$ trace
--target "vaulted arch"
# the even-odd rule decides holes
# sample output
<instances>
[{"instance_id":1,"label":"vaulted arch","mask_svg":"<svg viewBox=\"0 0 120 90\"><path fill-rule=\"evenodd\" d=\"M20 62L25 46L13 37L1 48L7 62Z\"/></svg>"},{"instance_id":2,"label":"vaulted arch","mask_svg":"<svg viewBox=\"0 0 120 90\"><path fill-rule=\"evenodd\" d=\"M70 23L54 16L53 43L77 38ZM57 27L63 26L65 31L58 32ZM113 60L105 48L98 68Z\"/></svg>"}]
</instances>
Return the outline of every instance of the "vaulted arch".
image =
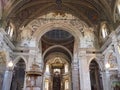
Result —
<instances>
[{"instance_id":1,"label":"vaulted arch","mask_svg":"<svg viewBox=\"0 0 120 90\"><path fill-rule=\"evenodd\" d=\"M20 88L20 90L24 88L24 84L25 76L26 65L23 59L21 58L20 57L18 61L14 66L13 72L14 71L12 78L12 82L11 85L10 90L19 90Z\"/></svg>"},{"instance_id":2,"label":"vaulted arch","mask_svg":"<svg viewBox=\"0 0 120 90\"><path fill-rule=\"evenodd\" d=\"M95 89L99 90L103 90L103 86L102 79L100 71L101 71L99 66L97 62L94 60L92 60L89 67L90 73L91 86L91 90L97 90Z\"/></svg>"},{"instance_id":3,"label":"vaulted arch","mask_svg":"<svg viewBox=\"0 0 120 90\"><path fill-rule=\"evenodd\" d=\"M46 50L43 54L43 59L47 53L48 52L53 49L56 48L60 48L68 52L71 58L72 58L72 54L66 47L59 45L56 45L52 46Z\"/></svg>"}]
</instances>

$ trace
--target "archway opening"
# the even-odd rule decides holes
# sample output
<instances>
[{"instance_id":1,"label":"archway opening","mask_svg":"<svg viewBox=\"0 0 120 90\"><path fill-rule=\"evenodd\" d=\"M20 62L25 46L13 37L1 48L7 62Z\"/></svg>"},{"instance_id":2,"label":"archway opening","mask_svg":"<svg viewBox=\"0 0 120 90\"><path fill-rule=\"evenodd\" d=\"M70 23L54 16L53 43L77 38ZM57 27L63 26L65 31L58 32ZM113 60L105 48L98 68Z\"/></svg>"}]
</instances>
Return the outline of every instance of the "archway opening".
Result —
<instances>
[{"instance_id":1,"label":"archway opening","mask_svg":"<svg viewBox=\"0 0 120 90\"><path fill-rule=\"evenodd\" d=\"M50 47L52 46L59 45L63 46L68 49L71 53L73 53L74 43L74 39L73 35L68 32L64 30L56 29L49 31L46 33L41 37L42 49L42 53L46 52L44 51L46 50ZM58 51L56 52L62 52L62 50ZM55 50L51 51L54 52L54 51Z\"/></svg>"},{"instance_id":2,"label":"archway opening","mask_svg":"<svg viewBox=\"0 0 120 90\"><path fill-rule=\"evenodd\" d=\"M89 67L90 73L91 89L92 90L103 90L102 82L102 78L100 73L100 69L98 63L94 60L92 60Z\"/></svg>"},{"instance_id":3,"label":"archway opening","mask_svg":"<svg viewBox=\"0 0 120 90\"><path fill-rule=\"evenodd\" d=\"M73 52L74 48L74 39L73 35L72 35L68 32L63 30L57 29L49 31L42 36L41 40L42 44L41 43L42 51L43 55L44 53L44 80L43 78L44 82L43 89L48 90L71 90L71 59L73 58L71 58L74 51Z\"/></svg>"},{"instance_id":4,"label":"archway opening","mask_svg":"<svg viewBox=\"0 0 120 90\"><path fill-rule=\"evenodd\" d=\"M71 67L69 59L65 54L61 53L53 53L51 54L46 58L47 60L45 64L44 79L45 83L44 81L44 89L47 90L71 90L71 70L70 66Z\"/></svg>"},{"instance_id":5,"label":"archway opening","mask_svg":"<svg viewBox=\"0 0 120 90\"><path fill-rule=\"evenodd\" d=\"M16 64L14 68L13 75L12 79L11 86L10 90L23 90L24 84L25 74L25 70L26 66L24 60L22 59L20 59Z\"/></svg>"}]
</instances>

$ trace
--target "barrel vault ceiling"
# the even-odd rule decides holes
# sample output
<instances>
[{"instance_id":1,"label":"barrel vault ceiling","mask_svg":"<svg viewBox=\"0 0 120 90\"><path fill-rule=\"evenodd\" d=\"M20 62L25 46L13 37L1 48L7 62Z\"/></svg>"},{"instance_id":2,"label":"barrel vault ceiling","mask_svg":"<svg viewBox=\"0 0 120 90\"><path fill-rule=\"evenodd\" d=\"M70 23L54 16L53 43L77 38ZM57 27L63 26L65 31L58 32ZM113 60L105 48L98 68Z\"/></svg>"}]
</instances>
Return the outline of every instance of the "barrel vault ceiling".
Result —
<instances>
[{"instance_id":1,"label":"barrel vault ceiling","mask_svg":"<svg viewBox=\"0 0 120 90\"><path fill-rule=\"evenodd\" d=\"M107 21L111 23L113 23L113 8L115 4L116 0L13 0L13 2L4 9L4 18L6 18L6 20L12 20L16 25L18 27L27 25L30 21L44 14L52 11L55 12L63 13L65 12L70 13L76 16L87 23L89 26L93 26L98 24L102 21Z\"/></svg>"}]
</instances>

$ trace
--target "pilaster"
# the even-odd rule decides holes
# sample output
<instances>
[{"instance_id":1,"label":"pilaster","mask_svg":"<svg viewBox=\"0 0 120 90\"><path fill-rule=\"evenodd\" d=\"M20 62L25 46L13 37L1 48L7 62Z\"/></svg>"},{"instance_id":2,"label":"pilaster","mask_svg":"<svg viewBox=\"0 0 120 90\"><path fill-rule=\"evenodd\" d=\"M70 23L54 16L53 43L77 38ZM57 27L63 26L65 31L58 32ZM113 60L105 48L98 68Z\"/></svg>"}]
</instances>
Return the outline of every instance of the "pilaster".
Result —
<instances>
[{"instance_id":1,"label":"pilaster","mask_svg":"<svg viewBox=\"0 0 120 90\"><path fill-rule=\"evenodd\" d=\"M3 84L2 89L3 90L10 90L11 84L13 73L13 71L11 70L6 70L4 76Z\"/></svg>"},{"instance_id":2,"label":"pilaster","mask_svg":"<svg viewBox=\"0 0 120 90\"><path fill-rule=\"evenodd\" d=\"M88 63L87 62L87 58L86 51L80 51L79 56L79 66L80 78L80 82L81 90L91 90L90 80L89 67Z\"/></svg>"},{"instance_id":3,"label":"pilaster","mask_svg":"<svg viewBox=\"0 0 120 90\"><path fill-rule=\"evenodd\" d=\"M72 65L72 87L73 85L72 90L80 90L80 82L79 79L80 81L79 76L79 70L78 63L77 62L73 62Z\"/></svg>"},{"instance_id":4,"label":"pilaster","mask_svg":"<svg viewBox=\"0 0 120 90\"><path fill-rule=\"evenodd\" d=\"M105 70L103 73L103 79L104 81L103 86L104 90L111 90L110 81L110 74L108 70Z\"/></svg>"}]
</instances>

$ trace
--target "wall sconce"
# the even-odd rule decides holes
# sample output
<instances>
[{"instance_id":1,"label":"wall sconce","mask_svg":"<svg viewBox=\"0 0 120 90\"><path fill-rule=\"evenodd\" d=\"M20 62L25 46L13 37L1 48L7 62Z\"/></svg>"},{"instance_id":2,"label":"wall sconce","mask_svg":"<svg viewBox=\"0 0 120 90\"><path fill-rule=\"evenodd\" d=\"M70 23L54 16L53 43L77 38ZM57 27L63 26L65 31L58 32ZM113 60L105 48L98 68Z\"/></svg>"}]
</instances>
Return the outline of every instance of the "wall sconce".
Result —
<instances>
[{"instance_id":1,"label":"wall sconce","mask_svg":"<svg viewBox=\"0 0 120 90\"><path fill-rule=\"evenodd\" d=\"M109 69L110 68L110 64L108 63L105 64L106 69Z\"/></svg>"},{"instance_id":2,"label":"wall sconce","mask_svg":"<svg viewBox=\"0 0 120 90\"><path fill-rule=\"evenodd\" d=\"M13 67L13 62L11 61L8 63L8 67L11 68Z\"/></svg>"}]
</instances>

